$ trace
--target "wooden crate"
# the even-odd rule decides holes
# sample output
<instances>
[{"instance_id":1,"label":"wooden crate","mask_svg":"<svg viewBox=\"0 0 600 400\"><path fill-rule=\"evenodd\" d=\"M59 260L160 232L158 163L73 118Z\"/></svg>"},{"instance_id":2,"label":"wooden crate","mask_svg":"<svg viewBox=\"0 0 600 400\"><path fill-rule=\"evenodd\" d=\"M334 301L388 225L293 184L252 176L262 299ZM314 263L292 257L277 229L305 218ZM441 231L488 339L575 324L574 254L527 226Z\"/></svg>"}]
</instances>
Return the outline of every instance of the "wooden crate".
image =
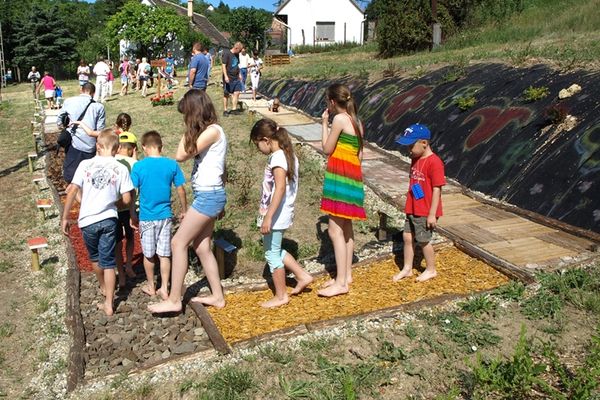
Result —
<instances>
[{"instance_id":1,"label":"wooden crate","mask_svg":"<svg viewBox=\"0 0 600 400\"><path fill-rule=\"evenodd\" d=\"M290 56L286 54L272 54L274 55L269 55L265 56L265 64L268 66L273 66L290 64Z\"/></svg>"}]
</instances>

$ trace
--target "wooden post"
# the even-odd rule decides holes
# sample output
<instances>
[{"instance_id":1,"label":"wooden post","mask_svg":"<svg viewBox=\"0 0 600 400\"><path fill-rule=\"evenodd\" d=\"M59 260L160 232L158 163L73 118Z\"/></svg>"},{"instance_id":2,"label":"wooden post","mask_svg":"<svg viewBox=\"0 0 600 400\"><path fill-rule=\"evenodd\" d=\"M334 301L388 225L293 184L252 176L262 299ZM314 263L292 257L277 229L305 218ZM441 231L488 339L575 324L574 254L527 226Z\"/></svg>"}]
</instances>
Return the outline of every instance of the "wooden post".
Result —
<instances>
[{"instance_id":1,"label":"wooden post","mask_svg":"<svg viewBox=\"0 0 600 400\"><path fill-rule=\"evenodd\" d=\"M45 209L49 209L52 205L52 201L49 199L41 199L36 201L37 209L41 211L43 219L44 221L46 218Z\"/></svg>"},{"instance_id":2,"label":"wooden post","mask_svg":"<svg viewBox=\"0 0 600 400\"><path fill-rule=\"evenodd\" d=\"M215 246L215 256L218 266L219 275L221 279L225 279L225 255L224 251L221 247L217 246Z\"/></svg>"},{"instance_id":3,"label":"wooden post","mask_svg":"<svg viewBox=\"0 0 600 400\"><path fill-rule=\"evenodd\" d=\"M42 237L36 237L28 240L27 244L32 253L32 270L37 271L41 270L40 266L38 249L47 247L48 245L47 240Z\"/></svg>"},{"instance_id":4,"label":"wooden post","mask_svg":"<svg viewBox=\"0 0 600 400\"><path fill-rule=\"evenodd\" d=\"M36 158L37 158L37 153L29 153L28 156L28 168L30 173L32 173L34 172L34 168L33 159Z\"/></svg>"},{"instance_id":5,"label":"wooden post","mask_svg":"<svg viewBox=\"0 0 600 400\"><path fill-rule=\"evenodd\" d=\"M388 215L380 211L378 211L379 219L379 225L377 235L377 239L381 241L386 240L387 238L387 223Z\"/></svg>"}]
</instances>

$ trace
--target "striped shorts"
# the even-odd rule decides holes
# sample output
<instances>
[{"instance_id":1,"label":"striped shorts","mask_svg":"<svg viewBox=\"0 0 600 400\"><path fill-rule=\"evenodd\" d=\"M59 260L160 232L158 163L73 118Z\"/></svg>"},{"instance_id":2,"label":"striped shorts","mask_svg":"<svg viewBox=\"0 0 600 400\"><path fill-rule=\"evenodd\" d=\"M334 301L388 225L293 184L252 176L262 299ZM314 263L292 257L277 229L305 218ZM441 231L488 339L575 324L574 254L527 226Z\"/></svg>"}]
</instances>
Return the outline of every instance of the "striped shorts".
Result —
<instances>
[{"instance_id":1,"label":"striped shorts","mask_svg":"<svg viewBox=\"0 0 600 400\"><path fill-rule=\"evenodd\" d=\"M143 253L146 258L152 258L156 254L163 257L167 257L171 256L171 231L172 223L171 218L166 218L168 219L145 221L140 221L139 225L141 240L141 244Z\"/></svg>"}]
</instances>

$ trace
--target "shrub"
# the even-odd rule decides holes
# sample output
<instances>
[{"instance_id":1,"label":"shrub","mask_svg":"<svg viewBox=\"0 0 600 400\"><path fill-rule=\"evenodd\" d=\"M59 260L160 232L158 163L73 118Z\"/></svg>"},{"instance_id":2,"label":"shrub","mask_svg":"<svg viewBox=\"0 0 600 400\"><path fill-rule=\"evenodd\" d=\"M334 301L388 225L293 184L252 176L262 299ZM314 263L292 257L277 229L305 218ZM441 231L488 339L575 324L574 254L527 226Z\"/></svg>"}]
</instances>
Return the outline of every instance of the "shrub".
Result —
<instances>
[{"instance_id":1,"label":"shrub","mask_svg":"<svg viewBox=\"0 0 600 400\"><path fill-rule=\"evenodd\" d=\"M348 42L344 43L335 43L324 45L298 45L293 48L294 53L299 54L319 53L332 52L337 52L341 50L347 50L356 48L361 46L361 44L356 42Z\"/></svg>"},{"instance_id":2,"label":"shrub","mask_svg":"<svg viewBox=\"0 0 600 400\"><path fill-rule=\"evenodd\" d=\"M464 97L462 96L455 99L455 104L459 107L461 111L465 111L471 108L476 104L476 100L474 96L470 96Z\"/></svg>"},{"instance_id":3,"label":"shrub","mask_svg":"<svg viewBox=\"0 0 600 400\"><path fill-rule=\"evenodd\" d=\"M430 7L424 1L394 0L380 0L380 4L382 12L379 16L376 32L379 54L384 57L389 57L408 52L424 49L428 47L431 41L431 36L429 24Z\"/></svg>"},{"instance_id":4,"label":"shrub","mask_svg":"<svg viewBox=\"0 0 600 400\"><path fill-rule=\"evenodd\" d=\"M530 102L534 102L543 99L549 95L549 91L548 87L544 86L538 87L529 86L528 88L523 91L523 97L525 101Z\"/></svg>"}]
</instances>

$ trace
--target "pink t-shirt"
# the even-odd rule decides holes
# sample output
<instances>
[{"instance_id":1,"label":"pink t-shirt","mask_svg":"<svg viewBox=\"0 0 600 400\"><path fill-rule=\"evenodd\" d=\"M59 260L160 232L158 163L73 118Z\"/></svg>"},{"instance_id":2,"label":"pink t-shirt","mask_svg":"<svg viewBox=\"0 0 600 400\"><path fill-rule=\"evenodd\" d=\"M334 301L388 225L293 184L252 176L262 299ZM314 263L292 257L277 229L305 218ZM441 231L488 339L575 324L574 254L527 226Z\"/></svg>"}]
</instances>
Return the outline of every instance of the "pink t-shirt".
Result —
<instances>
[{"instance_id":1,"label":"pink t-shirt","mask_svg":"<svg viewBox=\"0 0 600 400\"><path fill-rule=\"evenodd\" d=\"M45 90L54 90L55 86L55 82L53 78L50 76L44 76L41 80Z\"/></svg>"}]
</instances>

